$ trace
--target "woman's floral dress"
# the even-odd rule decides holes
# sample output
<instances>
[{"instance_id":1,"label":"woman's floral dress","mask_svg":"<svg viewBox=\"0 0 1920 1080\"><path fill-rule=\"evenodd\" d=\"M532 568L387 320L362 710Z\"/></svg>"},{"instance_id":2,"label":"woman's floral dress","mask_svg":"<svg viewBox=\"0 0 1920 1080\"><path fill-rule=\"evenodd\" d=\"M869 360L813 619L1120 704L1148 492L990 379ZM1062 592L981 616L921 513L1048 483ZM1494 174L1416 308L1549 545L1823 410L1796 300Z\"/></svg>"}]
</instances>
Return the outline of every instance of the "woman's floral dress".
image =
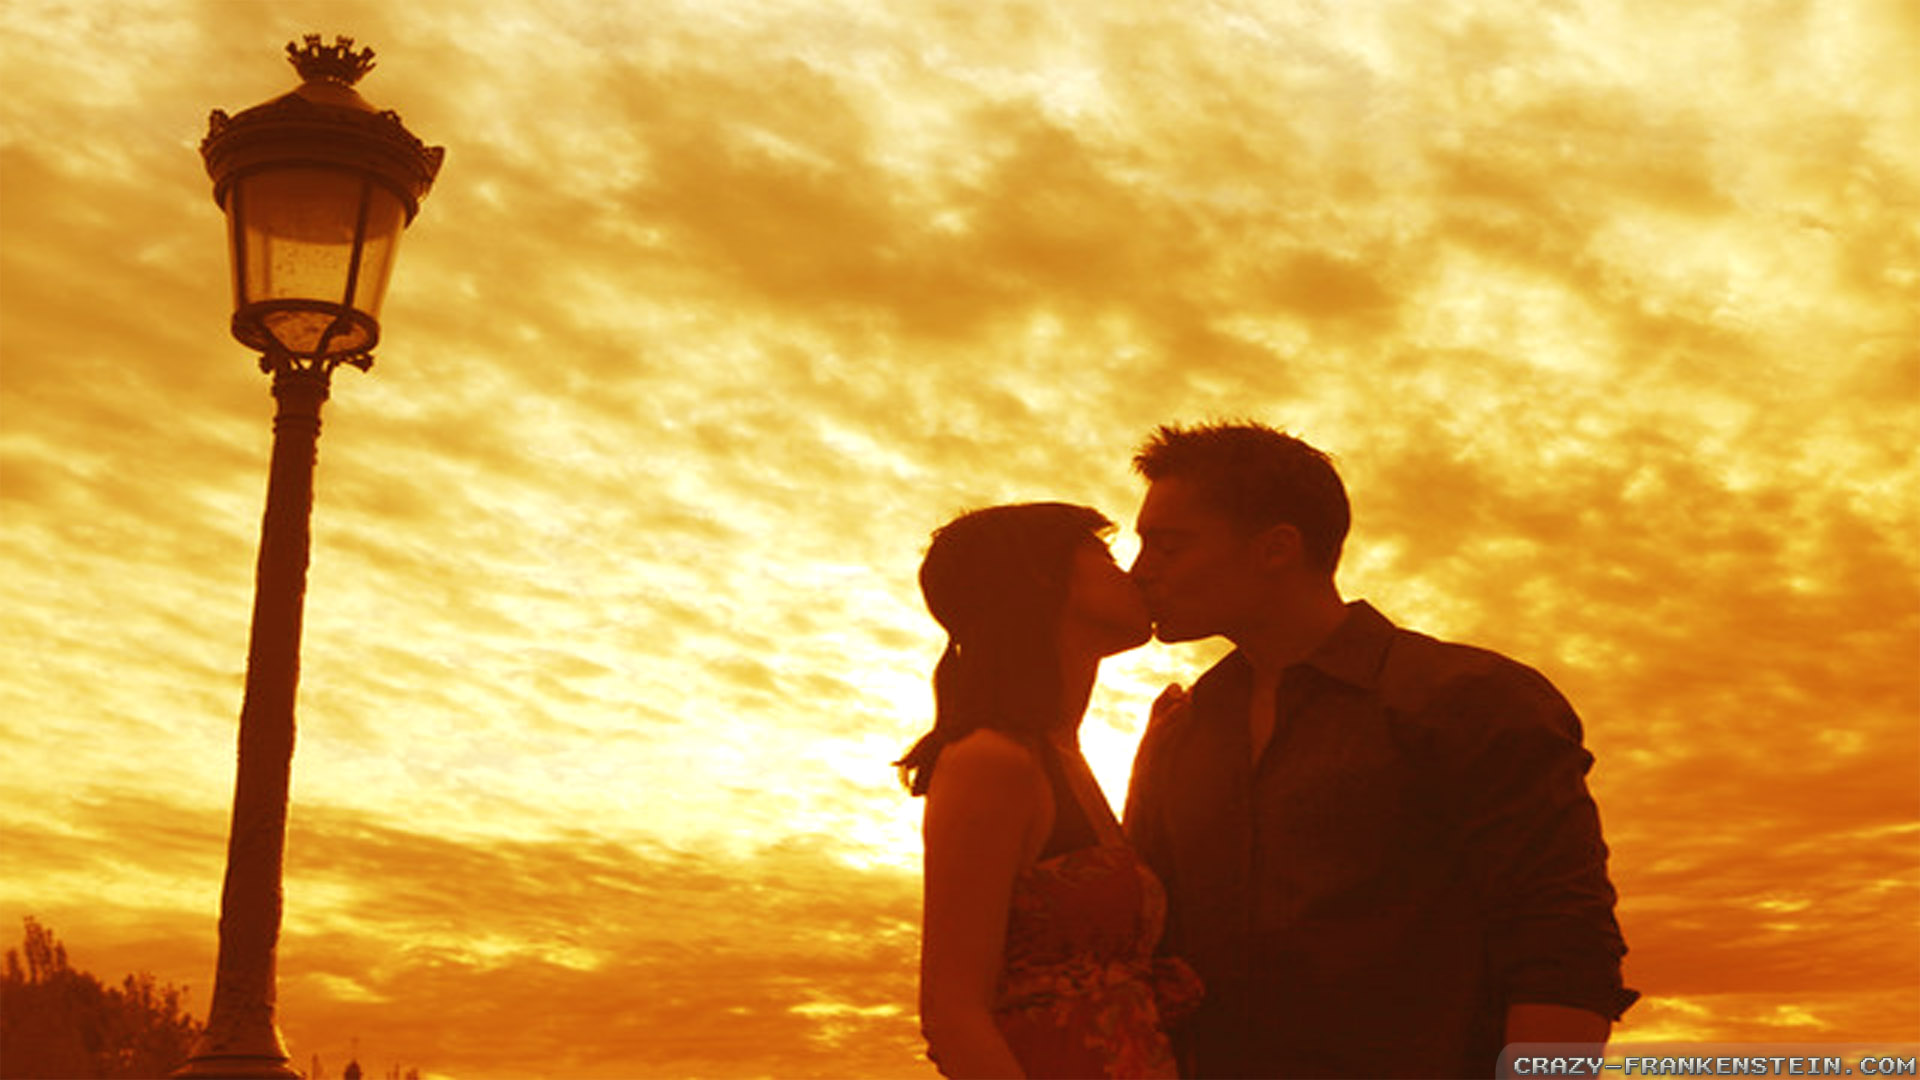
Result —
<instances>
[{"instance_id":1,"label":"woman's floral dress","mask_svg":"<svg viewBox=\"0 0 1920 1080\"><path fill-rule=\"evenodd\" d=\"M1158 880L1124 843L1109 842L1072 850L1028 866L1016 880L1011 901L1003 970L994 1012L999 1029L1029 1078L1174 1077L1178 1075L1162 1025L1196 1005L1201 992L1197 976L1181 961L1153 956L1165 919L1165 894Z\"/></svg>"}]
</instances>

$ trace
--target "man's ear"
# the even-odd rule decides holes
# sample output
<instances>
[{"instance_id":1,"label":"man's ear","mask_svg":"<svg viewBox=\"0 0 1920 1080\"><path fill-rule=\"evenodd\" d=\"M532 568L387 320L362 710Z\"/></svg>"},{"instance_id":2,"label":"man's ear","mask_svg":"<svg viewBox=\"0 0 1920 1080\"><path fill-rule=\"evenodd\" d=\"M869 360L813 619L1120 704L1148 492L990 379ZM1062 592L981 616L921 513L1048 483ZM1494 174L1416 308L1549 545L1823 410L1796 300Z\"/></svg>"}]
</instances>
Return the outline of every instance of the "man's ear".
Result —
<instances>
[{"instance_id":1,"label":"man's ear","mask_svg":"<svg viewBox=\"0 0 1920 1080\"><path fill-rule=\"evenodd\" d=\"M1256 538L1258 555L1262 566L1270 570L1283 570L1300 564L1304 558L1303 540L1297 527L1281 522L1264 530Z\"/></svg>"}]
</instances>

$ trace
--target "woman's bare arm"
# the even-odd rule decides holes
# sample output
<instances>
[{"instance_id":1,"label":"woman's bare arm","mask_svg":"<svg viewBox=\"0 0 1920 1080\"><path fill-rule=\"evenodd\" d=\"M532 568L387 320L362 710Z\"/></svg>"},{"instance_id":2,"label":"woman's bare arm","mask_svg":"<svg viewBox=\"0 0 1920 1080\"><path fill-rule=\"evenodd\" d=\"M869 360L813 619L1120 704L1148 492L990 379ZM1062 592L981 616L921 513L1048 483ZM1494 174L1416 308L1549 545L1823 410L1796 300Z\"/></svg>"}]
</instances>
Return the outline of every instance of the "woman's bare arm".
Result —
<instances>
[{"instance_id":1,"label":"woman's bare arm","mask_svg":"<svg viewBox=\"0 0 1920 1080\"><path fill-rule=\"evenodd\" d=\"M993 1022L992 1005L1001 971L1010 898L1014 880L1027 859L1047 808L1045 778L1029 749L998 732L982 729L943 749L928 791L925 818L925 887L920 989L922 1026L937 1066L948 1077L1021 1077L1022 1070Z\"/></svg>"}]
</instances>

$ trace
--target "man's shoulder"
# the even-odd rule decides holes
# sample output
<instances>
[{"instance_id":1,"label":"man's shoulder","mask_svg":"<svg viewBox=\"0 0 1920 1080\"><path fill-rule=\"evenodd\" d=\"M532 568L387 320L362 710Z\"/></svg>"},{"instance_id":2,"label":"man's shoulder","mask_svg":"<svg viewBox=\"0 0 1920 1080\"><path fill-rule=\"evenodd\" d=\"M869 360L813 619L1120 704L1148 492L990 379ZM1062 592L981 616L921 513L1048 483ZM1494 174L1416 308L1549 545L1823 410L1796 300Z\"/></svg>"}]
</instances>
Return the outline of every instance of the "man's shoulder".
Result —
<instances>
[{"instance_id":1,"label":"man's shoulder","mask_svg":"<svg viewBox=\"0 0 1920 1080\"><path fill-rule=\"evenodd\" d=\"M1539 670L1492 649L1438 638L1417 631L1396 627L1382 667L1378 687L1384 705L1391 714L1428 722L1492 727L1550 725L1559 729L1578 728L1571 706L1559 691Z\"/></svg>"},{"instance_id":2,"label":"man's shoulder","mask_svg":"<svg viewBox=\"0 0 1920 1080\"><path fill-rule=\"evenodd\" d=\"M1488 648L1439 638L1419 631L1396 626L1393 631L1382 668L1382 683L1401 693L1434 693L1459 684L1537 676L1537 672L1512 658Z\"/></svg>"}]
</instances>

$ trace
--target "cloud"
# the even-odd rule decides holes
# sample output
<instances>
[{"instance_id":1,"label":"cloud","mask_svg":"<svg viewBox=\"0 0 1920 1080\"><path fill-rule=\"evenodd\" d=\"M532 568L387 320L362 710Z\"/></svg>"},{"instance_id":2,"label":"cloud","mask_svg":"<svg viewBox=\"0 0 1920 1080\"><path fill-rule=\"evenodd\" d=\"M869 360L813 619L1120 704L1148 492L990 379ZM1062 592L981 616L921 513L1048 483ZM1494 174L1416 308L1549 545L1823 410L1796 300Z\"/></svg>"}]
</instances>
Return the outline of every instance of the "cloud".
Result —
<instances>
[{"instance_id":1,"label":"cloud","mask_svg":"<svg viewBox=\"0 0 1920 1080\"><path fill-rule=\"evenodd\" d=\"M280 1020L295 1058L341 1055L349 1040L435 1075L524 1075L558 1069L596 1075L904 1075L922 1069L914 1019L900 1004L911 999L917 952L917 881L896 871L855 870L833 856L823 839L793 834L746 857L715 857L611 837L592 827L527 841L420 832L326 805L297 805L288 841L287 914L279 952ZM10 828L10 848L48 869L67 861L72 878L98 880L107 865L119 879L195 879L210 899L225 822L216 814L119 794L96 793L76 805L65 834ZM28 909L72 944L82 967L100 953L139 961L163 979L196 987L205 1002L204 973L211 962L213 923L206 913L174 906L169 895L140 905L140 915L48 899ZM8 909L32 902L14 894Z\"/></svg>"}]
</instances>

